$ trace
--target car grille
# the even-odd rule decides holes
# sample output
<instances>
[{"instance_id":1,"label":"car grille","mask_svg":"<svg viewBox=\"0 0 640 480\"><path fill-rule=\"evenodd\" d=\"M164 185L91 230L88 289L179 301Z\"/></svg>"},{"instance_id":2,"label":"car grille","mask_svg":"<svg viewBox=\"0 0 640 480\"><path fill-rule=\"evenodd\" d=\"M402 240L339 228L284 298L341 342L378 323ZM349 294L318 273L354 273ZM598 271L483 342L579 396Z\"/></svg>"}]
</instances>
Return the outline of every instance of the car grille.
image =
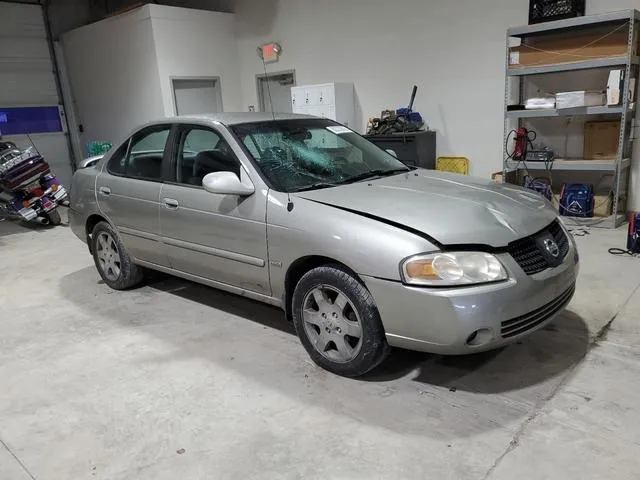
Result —
<instances>
[{"instance_id":1,"label":"car grille","mask_svg":"<svg viewBox=\"0 0 640 480\"><path fill-rule=\"evenodd\" d=\"M501 323L501 334L502 338L508 338L516 336L526 332L541 324L563 308L571 299L575 290L575 284L572 284L571 287L564 292L558 297L547 304L533 311L521 316L505 321Z\"/></svg>"},{"instance_id":2,"label":"car grille","mask_svg":"<svg viewBox=\"0 0 640 480\"><path fill-rule=\"evenodd\" d=\"M508 252L520 266L527 275L532 275L543 271L550 267L545 257L542 253L536 241L536 237L542 234L547 233L551 234L557 244L560 251L560 258L564 260L569 250L569 241L557 219L553 223L538 233L510 243L507 247Z\"/></svg>"}]
</instances>

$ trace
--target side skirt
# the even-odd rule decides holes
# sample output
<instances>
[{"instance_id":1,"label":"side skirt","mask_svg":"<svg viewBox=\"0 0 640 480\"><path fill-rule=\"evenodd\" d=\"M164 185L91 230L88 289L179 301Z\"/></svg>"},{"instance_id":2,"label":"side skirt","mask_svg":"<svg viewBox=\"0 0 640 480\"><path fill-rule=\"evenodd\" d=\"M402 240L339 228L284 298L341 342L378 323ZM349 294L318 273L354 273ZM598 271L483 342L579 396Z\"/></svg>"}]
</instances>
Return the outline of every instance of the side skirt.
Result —
<instances>
[{"instance_id":1,"label":"side skirt","mask_svg":"<svg viewBox=\"0 0 640 480\"><path fill-rule=\"evenodd\" d=\"M153 263L139 260L136 259L135 263L143 267L169 274L178 277L218 289L254 300L272 305L283 309L283 303L282 299L277 298L253 292L237 287L198 276L175 270L168 267L161 266Z\"/></svg>"}]
</instances>

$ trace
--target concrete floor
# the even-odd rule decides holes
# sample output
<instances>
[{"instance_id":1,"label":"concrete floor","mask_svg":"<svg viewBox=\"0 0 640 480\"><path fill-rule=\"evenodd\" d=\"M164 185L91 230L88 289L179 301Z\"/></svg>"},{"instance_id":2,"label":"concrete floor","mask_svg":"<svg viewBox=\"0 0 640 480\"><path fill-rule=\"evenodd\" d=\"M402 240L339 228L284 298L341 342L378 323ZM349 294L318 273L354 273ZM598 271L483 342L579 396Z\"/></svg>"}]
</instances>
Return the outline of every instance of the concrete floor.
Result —
<instances>
[{"instance_id":1,"label":"concrete floor","mask_svg":"<svg viewBox=\"0 0 640 480\"><path fill-rule=\"evenodd\" d=\"M160 277L134 292L114 292L101 283L86 248L63 226L48 230L0 221L0 479L139 479L430 479L638 479L640 466L640 301L640 259L612 257L606 248L624 244L625 231L597 231L577 239L581 249L582 269L575 298L566 312L549 327L502 351L476 356L446 358L396 350L380 370L363 379L350 380L330 375L312 364L279 310L173 278Z\"/></svg>"}]
</instances>

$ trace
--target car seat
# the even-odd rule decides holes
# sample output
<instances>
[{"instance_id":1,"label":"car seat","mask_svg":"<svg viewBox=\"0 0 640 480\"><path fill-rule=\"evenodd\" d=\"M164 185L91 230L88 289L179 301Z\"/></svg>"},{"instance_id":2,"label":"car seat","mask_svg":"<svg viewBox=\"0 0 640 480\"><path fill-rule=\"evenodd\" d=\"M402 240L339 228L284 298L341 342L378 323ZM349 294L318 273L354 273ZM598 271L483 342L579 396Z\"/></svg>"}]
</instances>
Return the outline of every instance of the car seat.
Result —
<instances>
[{"instance_id":1,"label":"car seat","mask_svg":"<svg viewBox=\"0 0 640 480\"><path fill-rule=\"evenodd\" d=\"M201 185L204 177L205 176L210 173L222 171L227 171L235 173L239 178L240 172L239 165L236 160L231 157L220 150L206 150L198 153L194 160L192 176L189 183L193 185Z\"/></svg>"},{"instance_id":2,"label":"car seat","mask_svg":"<svg viewBox=\"0 0 640 480\"><path fill-rule=\"evenodd\" d=\"M146 156L139 156L133 158L127 170L127 173L132 176L153 179L160 179L162 175L162 157L155 155L148 155Z\"/></svg>"}]
</instances>

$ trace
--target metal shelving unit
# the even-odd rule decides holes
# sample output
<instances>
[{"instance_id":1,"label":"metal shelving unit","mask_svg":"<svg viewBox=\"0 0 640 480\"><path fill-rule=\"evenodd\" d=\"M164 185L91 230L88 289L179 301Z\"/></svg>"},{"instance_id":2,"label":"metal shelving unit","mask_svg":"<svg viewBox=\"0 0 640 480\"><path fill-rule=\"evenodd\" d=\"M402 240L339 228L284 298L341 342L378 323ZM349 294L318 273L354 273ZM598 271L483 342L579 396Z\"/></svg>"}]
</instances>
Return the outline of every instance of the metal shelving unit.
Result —
<instances>
[{"instance_id":1,"label":"metal shelving unit","mask_svg":"<svg viewBox=\"0 0 640 480\"><path fill-rule=\"evenodd\" d=\"M573 116L609 115L619 115L623 113L623 107L619 106L614 107L600 106L595 106L593 107L585 107L565 109L537 109L510 111L506 114L508 118L535 118L550 117ZM632 114L635 110L630 110L629 113Z\"/></svg>"},{"instance_id":2,"label":"metal shelving unit","mask_svg":"<svg viewBox=\"0 0 640 480\"><path fill-rule=\"evenodd\" d=\"M506 71L509 76L525 76L549 73L564 72L609 67L624 66L629 62L628 57L613 57L609 58L596 59L558 64L516 68L510 68ZM633 56L630 61L634 65L638 65L639 61L639 57Z\"/></svg>"},{"instance_id":3,"label":"metal shelving unit","mask_svg":"<svg viewBox=\"0 0 640 480\"><path fill-rule=\"evenodd\" d=\"M504 152L503 179L511 178L510 172L531 171L563 172L571 177L575 183L580 183L581 175L599 173L613 176L613 197L612 214L608 217L581 218L571 217L578 224L585 223L600 227L616 228L626 220L623 203L627 198L633 144L632 137L636 103L640 86L639 69L640 59L637 55L637 45L634 45L640 21L640 12L636 10L626 10L507 29L507 61L505 87L504 140ZM518 162L509 158L507 141L512 130L521 126L523 122L532 119L550 119L556 117L585 117L590 120L609 119L619 119L621 124L616 160L591 160L557 159L552 162ZM625 78L622 105L611 107L605 106L585 107L572 109L526 110L508 110L512 93L519 98L518 104L525 100L522 96L530 76L554 73L559 78L558 74L595 69L602 69L609 67L625 68ZM627 55L621 57L597 58L557 64L516 67L509 67L509 50L516 38L523 44L527 44L528 39L545 35L577 31L586 31L595 27L625 28L628 23ZM635 97L630 99L630 81L633 77L636 81Z\"/></svg>"},{"instance_id":4,"label":"metal shelving unit","mask_svg":"<svg viewBox=\"0 0 640 480\"><path fill-rule=\"evenodd\" d=\"M618 166L616 160L585 160L573 159L571 160L555 159L552 164L546 164L543 162L528 162L526 168L530 170L567 171L590 171L615 172ZM621 168L628 168L630 165L630 158L625 158L622 162Z\"/></svg>"},{"instance_id":5,"label":"metal shelving unit","mask_svg":"<svg viewBox=\"0 0 640 480\"><path fill-rule=\"evenodd\" d=\"M636 10L623 10L617 11L585 16L530 25L509 28L506 34L510 37L517 37L522 38L545 34L560 31L583 30L592 26L599 25L603 25L608 23L615 24L624 21L640 21L640 12Z\"/></svg>"}]
</instances>

